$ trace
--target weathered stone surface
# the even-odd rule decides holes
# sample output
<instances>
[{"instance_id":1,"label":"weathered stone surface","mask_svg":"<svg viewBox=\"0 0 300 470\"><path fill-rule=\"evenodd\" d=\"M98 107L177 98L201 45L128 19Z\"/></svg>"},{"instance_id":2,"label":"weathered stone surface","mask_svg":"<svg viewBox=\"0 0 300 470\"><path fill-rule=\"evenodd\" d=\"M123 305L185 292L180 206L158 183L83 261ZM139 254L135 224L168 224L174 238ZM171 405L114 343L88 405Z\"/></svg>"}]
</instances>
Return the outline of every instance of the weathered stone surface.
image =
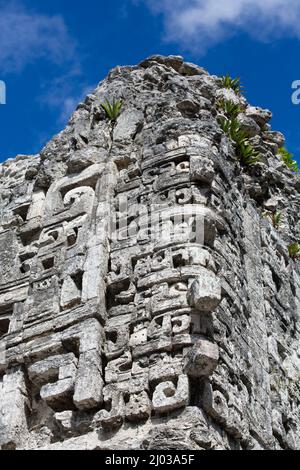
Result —
<instances>
[{"instance_id":1,"label":"weathered stone surface","mask_svg":"<svg viewBox=\"0 0 300 470\"><path fill-rule=\"evenodd\" d=\"M237 119L239 123L241 128L245 131L248 137L253 137L259 133L260 132L260 128L259 126L254 119L248 116L240 113Z\"/></svg>"},{"instance_id":2,"label":"weathered stone surface","mask_svg":"<svg viewBox=\"0 0 300 470\"><path fill-rule=\"evenodd\" d=\"M193 346L186 354L184 360L184 371L189 375L195 377L209 376L213 374L214 371L217 366L219 358L219 350L217 345L206 339L199 339Z\"/></svg>"},{"instance_id":3,"label":"weathered stone surface","mask_svg":"<svg viewBox=\"0 0 300 470\"><path fill-rule=\"evenodd\" d=\"M190 162L190 170L191 180L209 184L213 181L215 174L213 161L209 158L198 156L200 157L192 156Z\"/></svg>"},{"instance_id":4,"label":"weathered stone surface","mask_svg":"<svg viewBox=\"0 0 300 470\"><path fill-rule=\"evenodd\" d=\"M203 268L199 270L199 276L194 280L192 282L187 295L188 300L190 305L200 311L211 312L218 306L221 301L221 285L219 280L215 274L210 271Z\"/></svg>"},{"instance_id":5,"label":"weathered stone surface","mask_svg":"<svg viewBox=\"0 0 300 470\"><path fill-rule=\"evenodd\" d=\"M196 65L185 62L182 57L154 55L134 67L116 67L78 107L64 130L50 141L38 156L20 156L0 164L0 449L122 449L229 450L252 449L300 449L300 363L299 359L300 279L299 261L289 257L288 246L300 238L300 180L282 162L278 150L284 143L284 136L270 127L271 112L250 106L242 95L221 87L221 81ZM253 166L240 165L231 142L221 129L218 120L221 100L230 100L240 105L239 121L262 160ZM111 123L100 105L105 99L123 99L121 114ZM274 211L281 212L281 221L277 225L272 218Z\"/></svg>"},{"instance_id":6,"label":"weathered stone surface","mask_svg":"<svg viewBox=\"0 0 300 470\"><path fill-rule=\"evenodd\" d=\"M245 112L246 116L253 119L258 125L262 126L266 124L272 117L272 112L268 110L264 109L258 107L248 106Z\"/></svg>"},{"instance_id":7,"label":"weathered stone surface","mask_svg":"<svg viewBox=\"0 0 300 470\"><path fill-rule=\"evenodd\" d=\"M156 412L163 413L171 411L182 407L187 406L189 398L189 389L188 378L184 375L180 375L178 378L178 382L176 387L171 381L159 383L156 388L154 392L152 401L153 403L153 407Z\"/></svg>"},{"instance_id":8,"label":"weathered stone surface","mask_svg":"<svg viewBox=\"0 0 300 470\"><path fill-rule=\"evenodd\" d=\"M114 130L114 139L116 142L121 141L125 141L134 138L139 128L143 123L144 118L142 112L137 111L133 109L133 110L124 111L119 118L116 126Z\"/></svg>"}]
</instances>

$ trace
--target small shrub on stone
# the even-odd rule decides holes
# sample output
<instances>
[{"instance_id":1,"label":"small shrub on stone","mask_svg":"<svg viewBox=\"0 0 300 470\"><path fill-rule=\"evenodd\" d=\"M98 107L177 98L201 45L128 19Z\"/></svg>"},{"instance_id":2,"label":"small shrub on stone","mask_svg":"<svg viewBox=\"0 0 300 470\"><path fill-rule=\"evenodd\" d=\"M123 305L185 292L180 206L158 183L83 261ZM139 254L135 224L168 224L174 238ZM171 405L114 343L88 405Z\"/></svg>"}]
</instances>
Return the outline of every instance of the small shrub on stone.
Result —
<instances>
[{"instance_id":1,"label":"small shrub on stone","mask_svg":"<svg viewBox=\"0 0 300 470\"><path fill-rule=\"evenodd\" d=\"M298 172L298 166L297 162L293 159L293 154L292 154L284 147L280 147L282 148L279 148L278 152L281 156L281 158L282 160L289 169L294 172Z\"/></svg>"},{"instance_id":2,"label":"small shrub on stone","mask_svg":"<svg viewBox=\"0 0 300 470\"><path fill-rule=\"evenodd\" d=\"M110 101L106 99L102 104L101 102L101 106L105 111L107 116L112 122L116 121L116 120L120 114L122 106L123 106L123 101L121 100L116 100L114 99L111 103Z\"/></svg>"},{"instance_id":3,"label":"small shrub on stone","mask_svg":"<svg viewBox=\"0 0 300 470\"><path fill-rule=\"evenodd\" d=\"M218 106L224 113L229 119L236 119L238 115L242 112L241 106L238 104L230 100L225 100L223 99L218 102Z\"/></svg>"},{"instance_id":4,"label":"small shrub on stone","mask_svg":"<svg viewBox=\"0 0 300 470\"><path fill-rule=\"evenodd\" d=\"M300 260L300 243L293 243L288 247L289 255L290 257L295 260Z\"/></svg>"},{"instance_id":5,"label":"small shrub on stone","mask_svg":"<svg viewBox=\"0 0 300 470\"><path fill-rule=\"evenodd\" d=\"M282 223L283 216L281 212L277 211L273 212L269 212L267 211L263 213L263 217L266 218L270 218L272 224L275 229L279 229L281 227Z\"/></svg>"},{"instance_id":6,"label":"small shrub on stone","mask_svg":"<svg viewBox=\"0 0 300 470\"><path fill-rule=\"evenodd\" d=\"M235 144L236 153L239 160L244 166L250 166L258 162L260 159L259 153L255 151L251 144L249 142L246 135L245 130L241 129L240 125L236 119L228 119L222 115L219 120L219 124L222 129Z\"/></svg>"},{"instance_id":7,"label":"small shrub on stone","mask_svg":"<svg viewBox=\"0 0 300 470\"><path fill-rule=\"evenodd\" d=\"M236 93L241 95L242 89L240 81L240 78L232 78L228 75L221 77L221 87L224 88L231 89Z\"/></svg>"}]
</instances>

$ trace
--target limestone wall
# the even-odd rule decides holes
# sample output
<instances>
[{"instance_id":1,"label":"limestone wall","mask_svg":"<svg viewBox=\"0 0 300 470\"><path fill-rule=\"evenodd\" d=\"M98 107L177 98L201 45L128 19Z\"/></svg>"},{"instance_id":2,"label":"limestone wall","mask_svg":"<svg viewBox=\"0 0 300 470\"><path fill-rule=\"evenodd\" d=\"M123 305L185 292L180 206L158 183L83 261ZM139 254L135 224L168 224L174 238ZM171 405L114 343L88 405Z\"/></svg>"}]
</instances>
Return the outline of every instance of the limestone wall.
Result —
<instances>
[{"instance_id":1,"label":"limestone wall","mask_svg":"<svg viewBox=\"0 0 300 470\"><path fill-rule=\"evenodd\" d=\"M36 156L19 156L0 165L0 448L10 449L300 449L300 273L299 262L289 256L288 245L300 239L300 180L282 162L277 150L284 144L284 136L270 129L271 112L250 106L242 96L221 86L220 79L178 57L154 56L133 67L117 67L76 110L65 130L57 136ZM241 103L239 121L248 134L250 142L260 154L260 162L248 167L238 161L233 144L218 125L221 99ZM114 124L99 105L106 99L123 99L123 110ZM283 218L276 228L268 215L279 210Z\"/></svg>"}]
</instances>

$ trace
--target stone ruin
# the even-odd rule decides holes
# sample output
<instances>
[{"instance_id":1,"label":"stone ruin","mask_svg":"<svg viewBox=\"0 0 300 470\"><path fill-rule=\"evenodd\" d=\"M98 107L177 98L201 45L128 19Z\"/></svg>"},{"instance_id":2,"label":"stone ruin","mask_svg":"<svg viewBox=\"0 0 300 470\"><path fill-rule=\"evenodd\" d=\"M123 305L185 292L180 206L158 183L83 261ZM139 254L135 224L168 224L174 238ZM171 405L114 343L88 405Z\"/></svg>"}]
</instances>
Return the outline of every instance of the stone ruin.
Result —
<instances>
[{"instance_id":1,"label":"stone ruin","mask_svg":"<svg viewBox=\"0 0 300 470\"><path fill-rule=\"evenodd\" d=\"M48 143L38 156L18 156L0 165L0 449L9 449L189 449L193 450L300 449L300 263L289 256L288 245L300 239L300 179L287 168L277 152L284 143L283 134L271 130L269 111L250 106L242 95L221 86L219 78L177 56L152 56L136 66L116 67L78 107L65 129ZM262 157L258 163L244 168L237 159L233 144L218 125L219 99L234 101L243 107L237 119ZM123 110L115 123L109 120L100 104L106 99L123 99ZM283 217L281 227L275 228L264 212L279 210Z\"/></svg>"}]
</instances>

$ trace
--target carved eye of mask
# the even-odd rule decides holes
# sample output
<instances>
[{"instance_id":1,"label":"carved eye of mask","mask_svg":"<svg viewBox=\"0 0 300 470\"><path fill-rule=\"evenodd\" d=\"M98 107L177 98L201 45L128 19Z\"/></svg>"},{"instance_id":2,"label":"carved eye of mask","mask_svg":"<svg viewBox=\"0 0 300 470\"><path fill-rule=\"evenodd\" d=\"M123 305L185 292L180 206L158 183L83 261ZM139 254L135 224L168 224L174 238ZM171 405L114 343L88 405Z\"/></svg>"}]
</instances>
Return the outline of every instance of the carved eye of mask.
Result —
<instances>
[{"instance_id":1,"label":"carved eye of mask","mask_svg":"<svg viewBox=\"0 0 300 470\"><path fill-rule=\"evenodd\" d=\"M167 397L173 397L175 394L175 389L174 384L172 388L171 386L166 386L163 390L164 395Z\"/></svg>"},{"instance_id":2,"label":"carved eye of mask","mask_svg":"<svg viewBox=\"0 0 300 470\"><path fill-rule=\"evenodd\" d=\"M48 237L52 237L55 241L57 240L59 235L58 231L54 231L52 232L48 232Z\"/></svg>"},{"instance_id":3,"label":"carved eye of mask","mask_svg":"<svg viewBox=\"0 0 300 470\"><path fill-rule=\"evenodd\" d=\"M190 166L188 161L184 162L179 163L176 167L176 170L179 172L188 172L189 170L189 166Z\"/></svg>"},{"instance_id":4,"label":"carved eye of mask","mask_svg":"<svg viewBox=\"0 0 300 470\"><path fill-rule=\"evenodd\" d=\"M175 290L180 291L185 291L187 290L187 286L183 283L179 283L181 282L175 284L171 287Z\"/></svg>"},{"instance_id":5,"label":"carved eye of mask","mask_svg":"<svg viewBox=\"0 0 300 470\"><path fill-rule=\"evenodd\" d=\"M95 193L93 189L92 188L87 186L87 187L76 188L69 191L65 196L63 201L65 206L69 206L72 205L77 202L82 198L85 197L88 199L93 197Z\"/></svg>"}]
</instances>

